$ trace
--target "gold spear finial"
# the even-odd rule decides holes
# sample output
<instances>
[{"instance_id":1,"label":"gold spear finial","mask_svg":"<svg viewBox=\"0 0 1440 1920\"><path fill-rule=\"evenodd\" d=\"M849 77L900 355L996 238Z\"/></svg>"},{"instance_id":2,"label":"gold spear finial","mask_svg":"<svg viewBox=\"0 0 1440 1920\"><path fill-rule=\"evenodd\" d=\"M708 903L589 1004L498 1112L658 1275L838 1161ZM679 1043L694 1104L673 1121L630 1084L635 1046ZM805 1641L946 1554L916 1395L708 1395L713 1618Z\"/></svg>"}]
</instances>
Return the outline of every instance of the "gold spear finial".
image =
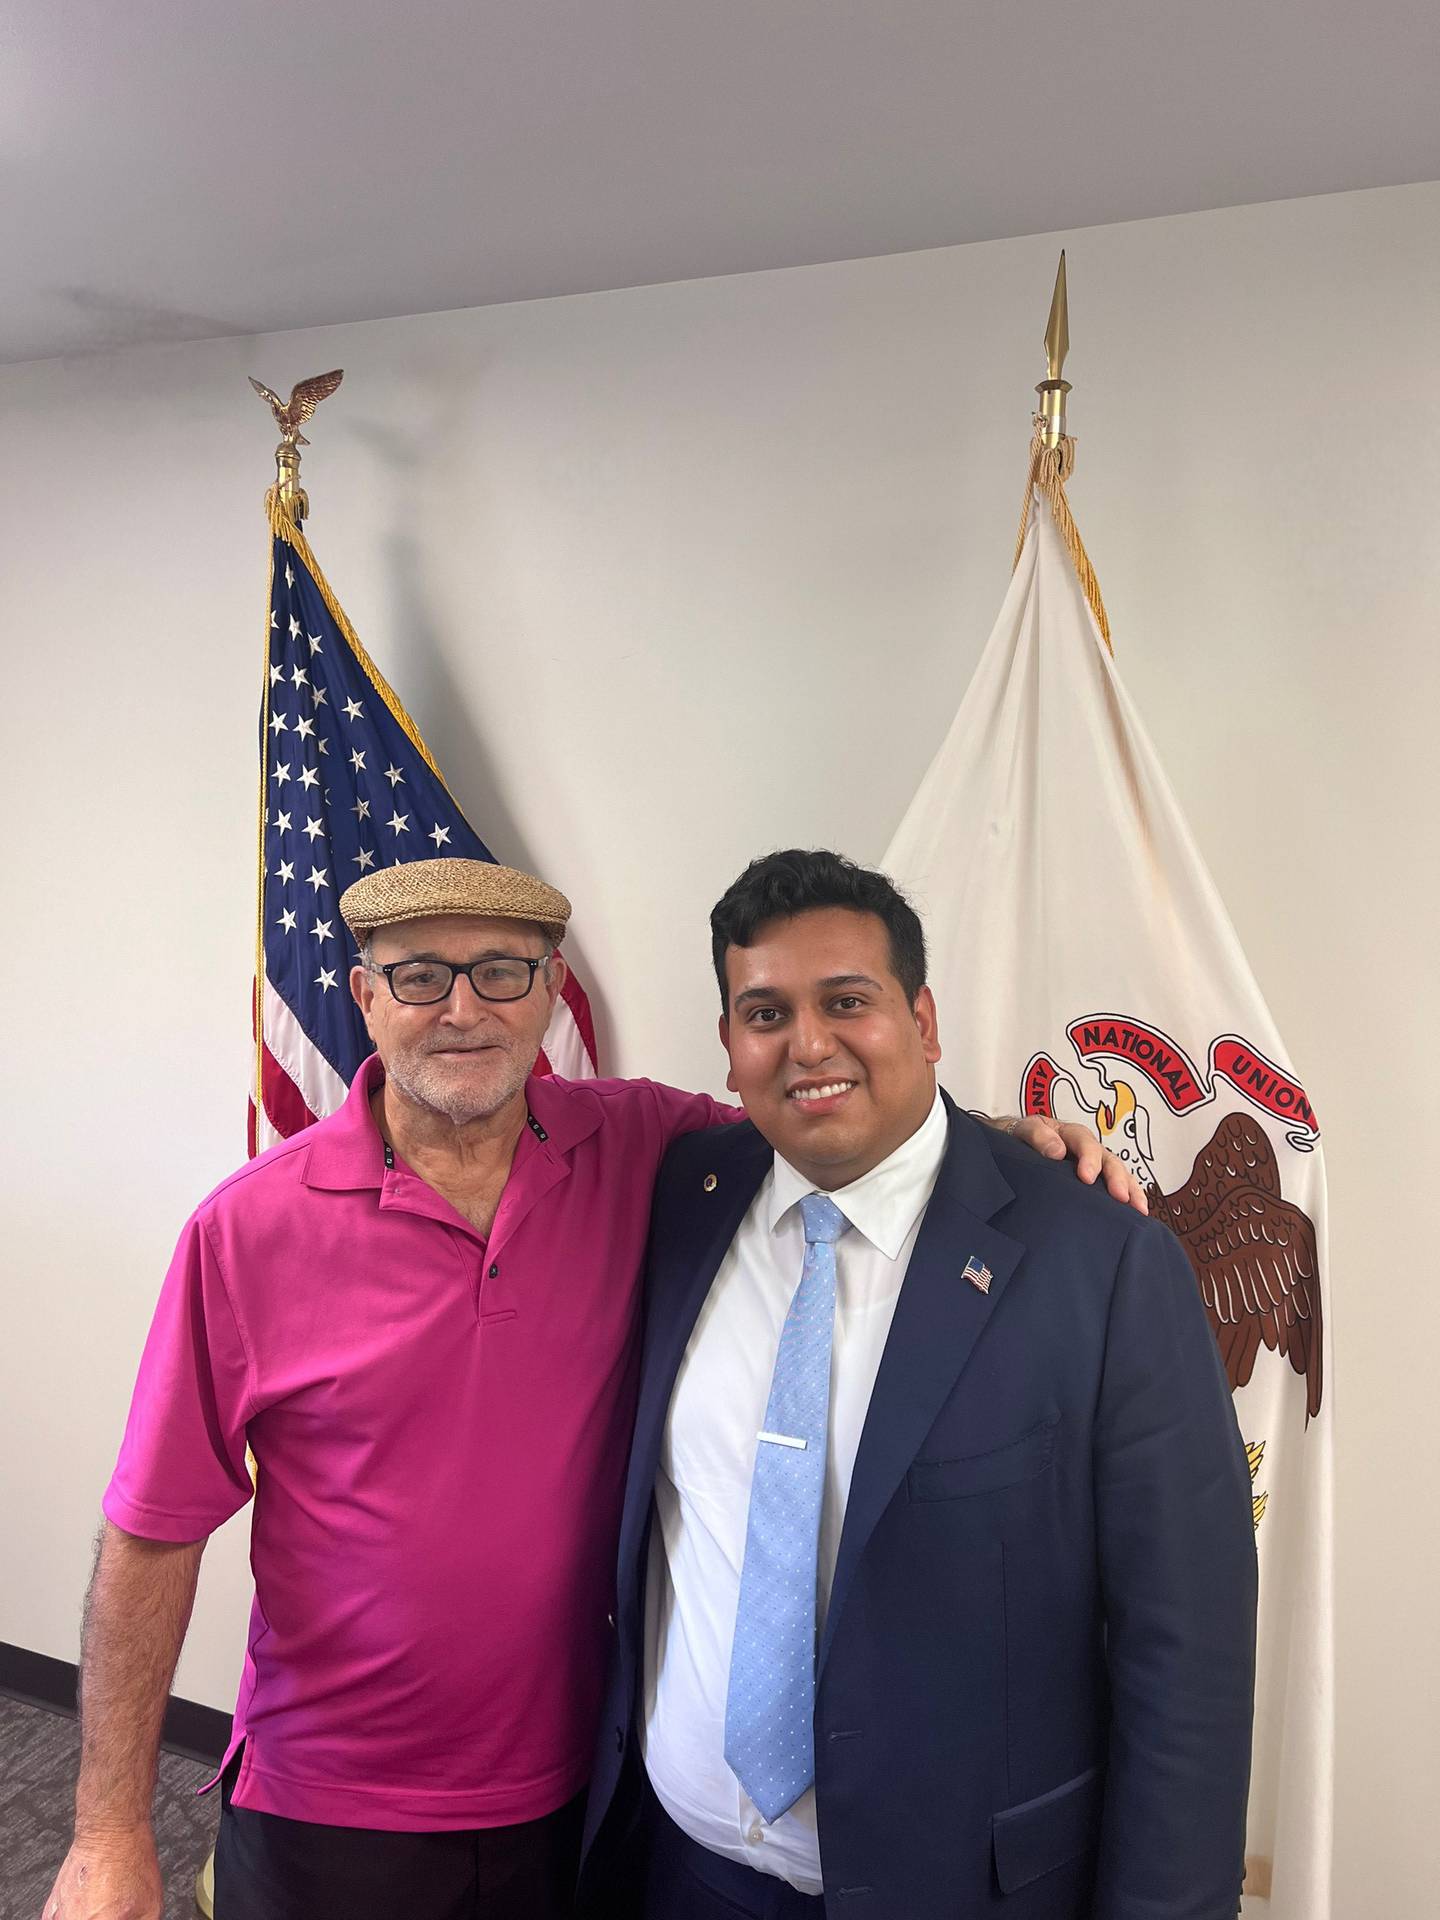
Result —
<instances>
[{"instance_id":1,"label":"gold spear finial","mask_svg":"<svg viewBox=\"0 0 1440 1920\"><path fill-rule=\"evenodd\" d=\"M309 513L308 496L299 481L300 457L299 448L310 444L300 430L313 416L320 402L336 390L343 379L343 370L334 370L296 383L287 402L282 402L277 394L252 376L249 383L271 409L282 436L276 451L277 478L273 496L281 509L298 527Z\"/></svg>"},{"instance_id":2,"label":"gold spear finial","mask_svg":"<svg viewBox=\"0 0 1440 1920\"><path fill-rule=\"evenodd\" d=\"M1065 253L1062 248L1045 336L1047 359L1047 378L1035 389L1040 398L1040 424L1043 443L1050 448L1057 448L1066 431L1065 396L1073 389L1062 377L1063 364L1069 350L1068 309Z\"/></svg>"}]
</instances>

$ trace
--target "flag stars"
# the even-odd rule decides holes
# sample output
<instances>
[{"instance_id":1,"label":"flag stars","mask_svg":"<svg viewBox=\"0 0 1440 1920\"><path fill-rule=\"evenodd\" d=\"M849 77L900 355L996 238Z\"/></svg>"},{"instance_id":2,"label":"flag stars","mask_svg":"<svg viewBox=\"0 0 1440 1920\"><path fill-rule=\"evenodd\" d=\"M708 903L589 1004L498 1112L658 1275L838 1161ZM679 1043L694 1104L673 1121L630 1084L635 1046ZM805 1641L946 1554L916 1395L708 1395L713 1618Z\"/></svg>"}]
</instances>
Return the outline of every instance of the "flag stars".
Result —
<instances>
[{"instance_id":1,"label":"flag stars","mask_svg":"<svg viewBox=\"0 0 1440 1920\"><path fill-rule=\"evenodd\" d=\"M333 939L333 930L331 921L327 920L317 919L311 930L312 936L322 941Z\"/></svg>"},{"instance_id":2,"label":"flag stars","mask_svg":"<svg viewBox=\"0 0 1440 1920\"><path fill-rule=\"evenodd\" d=\"M294 863L287 861L281 861L276 871L282 883L294 882L295 874Z\"/></svg>"},{"instance_id":3,"label":"flag stars","mask_svg":"<svg viewBox=\"0 0 1440 1920\"><path fill-rule=\"evenodd\" d=\"M297 925L297 917L294 911L287 908L283 910L276 924L287 933L295 930Z\"/></svg>"},{"instance_id":4,"label":"flag stars","mask_svg":"<svg viewBox=\"0 0 1440 1920\"><path fill-rule=\"evenodd\" d=\"M328 755L329 747L329 743L324 737L317 737L317 748L320 755Z\"/></svg>"},{"instance_id":5,"label":"flag stars","mask_svg":"<svg viewBox=\"0 0 1440 1920\"><path fill-rule=\"evenodd\" d=\"M287 720L285 715L277 712L270 720L269 725L273 735L278 738L279 733L287 728Z\"/></svg>"},{"instance_id":6,"label":"flag stars","mask_svg":"<svg viewBox=\"0 0 1440 1920\"><path fill-rule=\"evenodd\" d=\"M272 774L272 778L278 785L282 785L291 778L289 764L277 762Z\"/></svg>"},{"instance_id":7,"label":"flag stars","mask_svg":"<svg viewBox=\"0 0 1440 1920\"><path fill-rule=\"evenodd\" d=\"M374 865L375 857L373 851L362 847L354 860L359 867L362 873Z\"/></svg>"},{"instance_id":8,"label":"flag stars","mask_svg":"<svg viewBox=\"0 0 1440 1920\"><path fill-rule=\"evenodd\" d=\"M306 825L302 830L306 836L312 842L325 831L320 821L316 819L307 817Z\"/></svg>"},{"instance_id":9,"label":"flag stars","mask_svg":"<svg viewBox=\"0 0 1440 1920\"><path fill-rule=\"evenodd\" d=\"M322 636L310 633L307 638L312 658L322 650Z\"/></svg>"},{"instance_id":10,"label":"flag stars","mask_svg":"<svg viewBox=\"0 0 1440 1920\"><path fill-rule=\"evenodd\" d=\"M437 849L443 844L450 841L450 830L437 824L428 835L434 842Z\"/></svg>"},{"instance_id":11,"label":"flag stars","mask_svg":"<svg viewBox=\"0 0 1440 1920\"><path fill-rule=\"evenodd\" d=\"M288 560L285 569L285 579L287 588L293 588L294 582L294 576Z\"/></svg>"},{"instance_id":12,"label":"flag stars","mask_svg":"<svg viewBox=\"0 0 1440 1920\"><path fill-rule=\"evenodd\" d=\"M337 985L337 972L323 967L313 983L326 992Z\"/></svg>"},{"instance_id":13,"label":"flag stars","mask_svg":"<svg viewBox=\"0 0 1440 1920\"><path fill-rule=\"evenodd\" d=\"M301 685L308 685L308 674L306 669L296 664L292 669L290 676L292 684L298 688Z\"/></svg>"},{"instance_id":14,"label":"flag stars","mask_svg":"<svg viewBox=\"0 0 1440 1920\"><path fill-rule=\"evenodd\" d=\"M276 813L273 824L280 833L291 829L291 814L287 811L281 811Z\"/></svg>"},{"instance_id":15,"label":"flag stars","mask_svg":"<svg viewBox=\"0 0 1440 1920\"><path fill-rule=\"evenodd\" d=\"M399 815L398 809L393 811L390 819L387 823L398 838L399 834L404 831L408 831L408 816Z\"/></svg>"},{"instance_id":16,"label":"flag stars","mask_svg":"<svg viewBox=\"0 0 1440 1920\"><path fill-rule=\"evenodd\" d=\"M352 722L356 719L364 717L363 705L350 697L345 704L345 713Z\"/></svg>"},{"instance_id":17,"label":"flag stars","mask_svg":"<svg viewBox=\"0 0 1440 1920\"><path fill-rule=\"evenodd\" d=\"M358 748L353 750L350 759L351 765L357 773L366 768L366 753Z\"/></svg>"},{"instance_id":18,"label":"flag stars","mask_svg":"<svg viewBox=\"0 0 1440 1920\"><path fill-rule=\"evenodd\" d=\"M308 738L314 735L315 725L313 718L301 716L296 723L296 732L299 738Z\"/></svg>"},{"instance_id":19,"label":"flag stars","mask_svg":"<svg viewBox=\"0 0 1440 1920\"><path fill-rule=\"evenodd\" d=\"M392 786L392 790L404 780L404 772L392 763L385 771L385 776Z\"/></svg>"},{"instance_id":20,"label":"flag stars","mask_svg":"<svg viewBox=\"0 0 1440 1920\"><path fill-rule=\"evenodd\" d=\"M314 890L317 897L321 887L328 887L330 883L327 872L318 866L312 868L307 880Z\"/></svg>"},{"instance_id":21,"label":"flag stars","mask_svg":"<svg viewBox=\"0 0 1440 1920\"><path fill-rule=\"evenodd\" d=\"M272 686L281 681L283 677L283 665L274 662L269 669L269 679Z\"/></svg>"},{"instance_id":22,"label":"flag stars","mask_svg":"<svg viewBox=\"0 0 1440 1920\"><path fill-rule=\"evenodd\" d=\"M292 614L289 620L289 631L292 639L298 639L301 630L299 620Z\"/></svg>"},{"instance_id":23,"label":"flag stars","mask_svg":"<svg viewBox=\"0 0 1440 1920\"><path fill-rule=\"evenodd\" d=\"M302 788L307 789L317 786L319 778L318 771L311 767L304 767L301 771L301 777Z\"/></svg>"},{"instance_id":24,"label":"flag stars","mask_svg":"<svg viewBox=\"0 0 1440 1920\"><path fill-rule=\"evenodd\" d=\"M322 686L317 685L312 688L314 703L317 709L328 702L328 691Z\"/></svg>"}]
</instances>

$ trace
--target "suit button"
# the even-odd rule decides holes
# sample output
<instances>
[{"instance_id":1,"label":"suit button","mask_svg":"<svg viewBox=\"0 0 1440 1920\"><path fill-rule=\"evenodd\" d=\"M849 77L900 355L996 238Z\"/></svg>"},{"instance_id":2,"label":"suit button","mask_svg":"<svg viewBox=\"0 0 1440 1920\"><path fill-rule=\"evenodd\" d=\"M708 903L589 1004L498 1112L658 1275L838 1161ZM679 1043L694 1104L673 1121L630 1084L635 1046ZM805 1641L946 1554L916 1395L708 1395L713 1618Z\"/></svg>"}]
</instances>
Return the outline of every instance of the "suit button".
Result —
<instances>
[{"instance_id":1,"label":"suit button","mask_svg":"<svg viewBox=\"0 0 1440 1920\"><path fill-rule=\"evenodd\" d=\"M498 1277L499 1268L497 1264L492 1264L488 1270L488 1277L493 1279Z\"/></svg>"},{"instance_id":2,"label":"suit button","mask_svg":"<svg viewBox=\"0 0 1440 1920\"><path fill-rule=\"evenodd\" d=\"M612 1632L615 1627L615 1618L613 1613L607 1613L607 1625Z\"/></svg>"},{"instance_id":3,"label":"suit button","mask_svg":"<svg viewBox=\"0 0 1440 1920\"><path fill-rule=\"evenodd\" d=\"M617 1754L623 1754L625 1742L624 1727L617 1726L615 1730L615 1738Z\"/></svg>"}]
</instances>

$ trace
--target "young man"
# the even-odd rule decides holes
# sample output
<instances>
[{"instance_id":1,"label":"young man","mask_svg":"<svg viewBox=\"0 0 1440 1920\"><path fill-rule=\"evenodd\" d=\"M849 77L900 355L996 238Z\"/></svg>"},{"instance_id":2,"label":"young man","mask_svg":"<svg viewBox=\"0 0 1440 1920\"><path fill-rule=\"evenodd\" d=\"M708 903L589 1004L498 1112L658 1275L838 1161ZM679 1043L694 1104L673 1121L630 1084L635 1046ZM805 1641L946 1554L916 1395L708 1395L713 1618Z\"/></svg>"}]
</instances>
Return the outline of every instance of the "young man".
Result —
<instances>
[{"instance_id":1,"label":"young man","mask_svg":"<svg viewBox=\"0 0 1440 1920\"><path fill-rule=\"evenodd\" d=\"M826 853L784 852L753 863L711 916L724 1045L750 1124L688 1134L668 1151L657 1185L647 1274L643 1371L621 1531L615 1650L589 1809L582 1910L661 1920L749 1914L769 1920L976 1920L1234 1920L1240 1894L1249 1758L1256 1574L1248 1471L1221 1365L1184 1252L1165 1227L1116 1208L954 1108L935 1083L941 1036L918 918L885 878Z\"/></svg>"},{"instance_id":2,"label":"young man","mask_svg":"<svg viewBox=\"0 0 1440 1920\"><path fill-rule=\"evenodd\" d=\"M345 892L340 908L362 951L350 983L376 1046L340 1112L246 1165L203 1202L183 1232L146 1346L87 1609L82 1671L83 1754L74 1842L45 1909L46 1920L160 1920L161 1890L149 1813L161 1721L208 1534L251 1499L247 1445L260 1474L251 1545L257 1595L225 1786L215 1879L217 1920L545 1920L568 1912L606 1654L617 1519L634 1399L641 1264L654 1177L666 1146L683 1132L738 1116L709 1099L642 1081L565 1082L532 1074L565 965L557 954L570 903L534 877L481 862L438 858L381 869ZM1082 1170L1096 1177L1099 1144L1075 1133Z\"/></svg>"}]
</instances>

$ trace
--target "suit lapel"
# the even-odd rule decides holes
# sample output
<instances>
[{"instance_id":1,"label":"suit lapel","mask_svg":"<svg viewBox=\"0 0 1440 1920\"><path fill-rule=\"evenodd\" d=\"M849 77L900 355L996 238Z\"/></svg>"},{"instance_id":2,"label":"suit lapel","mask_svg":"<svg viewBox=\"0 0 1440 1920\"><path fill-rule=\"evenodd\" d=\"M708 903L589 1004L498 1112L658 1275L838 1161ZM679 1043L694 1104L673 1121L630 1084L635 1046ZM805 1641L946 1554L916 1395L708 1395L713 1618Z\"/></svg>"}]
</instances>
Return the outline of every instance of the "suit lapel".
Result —
<instances>
[{"instance_id":1,"label":"suit lapel","mask_svg":"<svg viewBox=\"0 0 1440 1920\"><path fill-rule=\"evenodd\" d=\"M979 1125L956 1111L947 1097L950 1131L946 1154L908 1268L873 1389L852 1476L819 1659L822 1670L857 1565L878 1520L890 1502L990 1320L1025 1249L1022 1244L988 1225L991 1216L1014 1197L987 1148ZM972 1255L990 1272L987 1292L963 1275Z\"/></svg>"},{"instance_id":2,"label":"suit lapel","mask_svg":"<svg viewBox=\"0 0 1440 1920\"><path fill-rule=\"evenodd\" d=\"M670 1401L688 1341L720 1265L773 1160L772 1150L750 1123L717 1130L706 1165L683 1175L691 1186L668 1190L657 1204L645 1282L645 1323L636 1421L627 1479L619 1562L623 1581L639 1577L635 1561L648 1514Z\"/></svg>"}]
</instances>

